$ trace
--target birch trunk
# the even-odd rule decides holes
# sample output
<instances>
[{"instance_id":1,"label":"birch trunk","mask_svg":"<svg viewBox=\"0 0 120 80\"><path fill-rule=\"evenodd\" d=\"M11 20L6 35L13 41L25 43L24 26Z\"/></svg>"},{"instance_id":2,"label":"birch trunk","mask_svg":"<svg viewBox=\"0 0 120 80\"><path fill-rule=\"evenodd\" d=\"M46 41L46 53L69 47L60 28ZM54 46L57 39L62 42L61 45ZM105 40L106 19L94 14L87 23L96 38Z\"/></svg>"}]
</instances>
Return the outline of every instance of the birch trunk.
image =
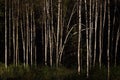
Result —
<instances>
[{"instance_id":1,"label":"birch trunk","mask_svg":"<svg viewBox=\"0 0 120 80\"><path fill-rule=\"evenodd\" d=\"M92 59L91 61L92 57L92 45L91 47L92 39L92 4L91 0L90 0L89 5L90 5L89 10L89 65L91 69L91 67Z\"/></svg>"},{"instance_id":2,"label":"birch trunk","mask_svg":"<svg viewBox=\"0 0 120 80\"><path fill-rule=\"evenodd\" d=\"M7 54L8 52L7 49L8 51L7 46L7 0L5 0L5 68L7 68Z\"/></svg>"},{"instance_id":3,"label":"birch trunk","mask_svg":"<svg viewBox=\"0 0 120 80\"><path fill-rule=\"evenodd\" d=\"M23 26L24 27L21 19L21 26L20 24L21 28L21 31L22 39L23 51L23 62L25 68L25 42L24 33L23 28L24 30Z\"/></svg>"},{"instance_id":4,"label":"birch trunk","mask_svg":"<svg viewBox=\"0 0 120 80\"><path fill-rule=\"evenodd\" d=\"M51 30L50 37L51 35L50 40L50 65L52 68L53 60L52 62L53 49L53 36L54 32L53 29L54 31L53 24L53 0L51 0L50 4L51 2L50 6L52 7L50 8L51 16Z\"/></svg>"},{"instance_id":5,"label":"birch trunk","mask_svg":"<svg viewBox=\"0 0 120 80\"><path fill-rule=\"evenodd\" d=\"M85 1L85 12L86 24L86 39L87 51L87 73L86 74L88 79L89 73L89 47L88 34L88 20L86 19L88 19L87 15L88 15L87 9L87 5L86 0Z\"/></svg>"},{"instance_id":6,"label":"birch trunk","mask_svg":"<svg viewBox=\"0 0 120 80\"><path fill-rule=\"evenodd\" d=\"M95 34L94 47L94 55L93 66L95 66L96 60L96 54L97 42L97 29L98 17L98 0L96 0L95 3L96 6L95 11Z\"/></svg>"},{"instance_id":7,"label":"birch trunk","mask_svg":"<svg viewBox=\"0 0 120 80\"><path fill-rule=\"evenodd\" d=\"M108 39L107 52L107 69L108 67L107 72L108 70L107 75L108 80L110 79L110 55L109 57L110 53L110 0L108 0Z\"/></svg>"},{"instance_id":8,"label":"birch trunk","mask_svg":"<svg viewBox=\"0 0 120 80\"><path fill-rule=\"evenodd\" d=\"M11 0L9 0L9 62L11 58Z\"/></svg>"},{"instance_id":9,"label":"birch trunk","mask_svg":"<svg viewBox=\"0 0 120 80\"><path fill-rule=\"evenodd\" d=\"M56 67L58 67L59 57L59 40L60 28L60 17L61 13L60 15L61 11L61 8L60 10L61 6L61 0L58 0L58 11L57 20L58 18L57 23L57 35L56 48Z\"/></svg>"},{"instance_id":10,"label":"birch trunk","mask_svg":"<svg viewBox=\"0 0 120 80\"><path fill-rule=\"evenodd\" d=\"M19 54L18 49L19 51L18 44L18 33L19 21L19 0L18 0L16 4L17 6L17 14L16 27L16 54L15 52L16 56L16 67L18 64L18 56Z\"/></svg>"},{"instance_id":11,"label":"birch trunk","mask_svg":"<svg viewBox=\"0 0 120 80\"><path fill-rule=\"evenodd\" d=\"M101 70L101 62L102 50L102 5L103 1L101 0L100 1L100 24L99 37L99 66Z\"/></svg>"},{"instance_id":12,"label":"birch trunk","mask_svg":"<svg viewBox=\"0 0 120 80\"><path fill-rule=\"evenodd\" d=\"M106 0L104 2L104 10L103 21L103 30L104 30L106 17L106 7L107 3L106 5Z\"/></svg>"},{"instance_id":13,"label":"birch trunk","mask_svg":"<svg viewBox=\"0 0 120 80\"><path fill-rule=\"evenodd\" d=\"M60 44L59 48L60 46L59 51L59 66L61 64L60 55L61 54L63 53L60 53L61 47L62 49L63 41L63 24L62 20L63 22L62 16L63 18L62 13L63 13L62 10L62 0L61 0L60 7Z\"/></svg>"},{"instance_id":14,"label":"birch trunk","mask_svg":"<svg viewBox=\"0 0 120 80\"><path fill-rule=\"evenodd\" d=\"M118 30L117 32L116 44L115 44L115 67L117 63L117 54L118 52L117 52L118 51L118 42L119 42L119 37L120 37L120 28ZM119 26L120 27L120 26Z\"/></svg>"},{"instance_id":15,"label":"birch trunk","mask_svg":"<svg viewBox=\"0 0 120 80\"><path fill-rule=\"evenodd\" d=\"M79 0L78 3L78 21L79 19L78 24L79 28L78 35L78 72L80 75L81 69L81 64L80 66L81 62L80 64L80 58L81 54L80 56L81 50L81 26L82 28L81 23L81 8L82 0Z\"/></svg>"},{"instance_id":16,"label":"birch trunk","mask_svg":"<svg viewBox=\"0 0 120 80\"><path fill-rule=\"evenodd\" d=\"M48 38L47 33L47 0L45 0L44 5L44 21L45 33L45 65L47 65L47 48L48 44L47 46L48 41L47 43L47 36Z\"/></svg>"},{"instance_id":17,"label":"birch trunk","mask_svg":"<svg viewBox=\"0 0 120 80\"><path fill-rule=\"evenodd\" d=\"M28 12L28 4L26 2L26 66L28 66L28 55L29 43L28 44L29 40L28 42L29 38L29 19L28 15L29 17Z\"/></svg>"},{"instance_id":18,"label":"birch trunk","mask_svg":"<svg viewBox=\"0 0 120 80\"><path fill-rule=\"evenodd\" d=\"M14 0L12 2L12 32L13 30L12 35L13 39L12 37L13 45L13 62L15 65L15 24L14 11Z\"/></svg>"},{"instance_id":19,"label":"birch trunk","mask_svg":"<svg viewBox=\"0 0 120 80\"><path fill-rule=\"evenodd\" d=\"M30 12L31 17L31 21L30 34L30 45L31 43L30 47L31 59L31 67L33 63L33 18L32 20L33 14L32 15L33 11L31 7L31 14Z\"/></svg>"},{"instance_id":20,"label":"birch trunk","mask_svg":"<svg viewBox=\"0 0 120 80\"><path fill-rule=\"evenodd\" d=\"M33 12L33 42L34 50L35 62L35 67L37 64L37 59L36 48L37 48L36 43L36 29L35 22L34 11Z\"/></svg>"}]
</instances>

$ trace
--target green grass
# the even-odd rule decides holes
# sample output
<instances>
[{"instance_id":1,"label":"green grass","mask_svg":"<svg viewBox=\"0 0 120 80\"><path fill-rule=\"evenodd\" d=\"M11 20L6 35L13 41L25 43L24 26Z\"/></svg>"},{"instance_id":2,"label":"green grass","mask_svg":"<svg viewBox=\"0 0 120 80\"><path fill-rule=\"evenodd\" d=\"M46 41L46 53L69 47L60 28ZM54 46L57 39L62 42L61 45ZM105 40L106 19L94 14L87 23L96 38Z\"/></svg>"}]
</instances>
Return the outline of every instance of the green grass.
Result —
<instances>
[{"instance_id":1,"label":"green grass","mask_svg":"<svg viewBox=\"0 0 120 80\"><path fill-rule=\"evenodd\" d=\"M47 66L31 67L27 66L29 67L25 67L22 65L18 65L17 67L14 65L9 65L7 69L5 68L3 64L0 64L0 80L103 80L107 80L107 71L106 67L103 66L100 70L99 67L94 68L90 70L90 74L88 79L86 77L86 70L82 70L80 75L78 75L77 71L73 69L68 69L64 67L57 68L53 67L53 68ZM118 67L112 67L110 73L110 80L120 80L120 66L116 66Z\"/></svg>"}]
</instances>

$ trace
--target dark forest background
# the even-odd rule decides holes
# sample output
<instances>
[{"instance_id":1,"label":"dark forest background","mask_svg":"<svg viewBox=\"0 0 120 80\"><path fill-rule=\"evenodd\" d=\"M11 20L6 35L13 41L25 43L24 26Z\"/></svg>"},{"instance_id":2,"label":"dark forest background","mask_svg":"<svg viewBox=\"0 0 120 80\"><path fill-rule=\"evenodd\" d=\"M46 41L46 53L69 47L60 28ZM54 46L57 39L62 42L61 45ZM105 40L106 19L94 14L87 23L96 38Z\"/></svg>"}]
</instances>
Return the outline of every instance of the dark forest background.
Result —
<instances>
[{"instance_id":1,"label":"dark forest background","mask_svg":"<svg viewBox=\"0 0 120 80\"><path fill-rule=\"evenodd\" d=\"M100 71L101 75L105 67L106 72L106 76L110 76L107 73L108 67L110 67L110 73L112 69L115 65L115 70L119 69L120 61L120 1L118 0L111 0L109 5L108 0L91 0L91 4L89 0L55 0L0 0L0 55L0 65L4 65L9 68L9 66L14 65L16 67L20 65L32 67L33 66L40 67L44 66L44 70L46 70L46 65L48 69L49 68L56 68L65 67L66 69L75 70L76 70L77 73L78 66L79 68L78 61L78 44L79 46L78 38L80 38L80 68L81 72L80 73L90 74L98 74L97 71ZM81 37L77 36L79 35L79 25L81 25ZM86 32L88 29L88 36L89 44L87 47L87 36ZM87 48L88 47L91 52L87 55ZM81 23L79 23L79 15L82 15L81 16ZM97 28L95 34L95 24L97 24ZM96 14L98 12L97 21L96 23ZM96 50L95 47L95 37L96 39ZM120 72L119 71L117 76L120 76ZM81 11L81 14L79 14L79 8ZM100 53L101 55L101 61L99 61L100 57ZM89 68L89 72L87 72L87 67ZM108 35L109 33L108 32L110 28L110 35ZM107 52L109 49L109 57ZM90 14L90 6L91 8L91 15ZM109 11L110 13L110 21L109 18ZM4 51L6 51L5 47L7 47L7 52ZM87 11L86 10L85 5L87 6ZM89 59L87 61L87 57L88 55ZM108 56L110 60L108 63ZM80 9L79 5L81 5L81 9ZM102 46L100 51L100 45ZM95 73L92 73L92 69ZM97 10L97 12L96 11L96 6L97 6ZM119 78L115 80L119 80L120 78L118 77ZM5 58L6 54L8 56ZM110 22L110 27L109 24L109 20ZM60 50L63 48L63 51ZM87 64L88 61L89 67ZM106 5L105 7L105 3L106 1ZM86 11L87 12L87 16L86 15ZM95 62L94 64L94 60L95 58ZM101 70L101 66L103 69ZM2 69L0 69L1 73ZM77 74L75 73L75 75L79 75ZM115 75L113 74L111 73L111 75ZM90 21L90 15L91 19ZM85 22L88 21L88 23ZM110 7L110 12L109 10ZM106 8L106 13L105 11ZM59 26L59 31L58 29ZM95 36L96 33L96 38ZM109 48L108 46L109 43ZM24 51L25 48L25 53ZM57 61L58 58L58 63ZM79 69L78 72L79 74ZM96 2L97 1L97 5Z\"/></svg>"}]
</instances>

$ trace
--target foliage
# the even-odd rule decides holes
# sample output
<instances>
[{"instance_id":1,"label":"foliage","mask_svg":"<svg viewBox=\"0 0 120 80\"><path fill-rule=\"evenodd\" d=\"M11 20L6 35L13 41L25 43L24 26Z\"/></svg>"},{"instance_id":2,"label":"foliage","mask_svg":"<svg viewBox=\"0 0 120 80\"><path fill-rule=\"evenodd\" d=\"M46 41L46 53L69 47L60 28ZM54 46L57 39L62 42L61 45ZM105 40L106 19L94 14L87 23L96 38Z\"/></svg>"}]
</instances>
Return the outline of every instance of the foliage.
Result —
<instances>
[{"instance_id":1,"label":"foliage","mask_svg":"<svg viewBox=\"0 0 120 80\"><path fill-rule=\"evenodd\" d=\"M53 68L46 66L44 66L40 67L42 66L37 67L33 66L34 67L25 67L22 65L17 65L19 66L12 65L8 66L7 70L2 63L1 65L0 63L0 79L4 80L8 79L17 80L59 80L57 79L62 80L89 80L89 79L92 80L107 80L107 70L103 65L101 69L98 68L100 67L98 67L91 69L89 78L87 79L86 77L86 73L83 69L80 75L78 74L76 70L70 69L64 68L66 67L54 68L53 66ZM120 72L120 66L116 67L112 67L111 69L110 76L111 74L110 79L113 80L120 80L120 76L119 78Z\"/></svg>"}]
</instances>

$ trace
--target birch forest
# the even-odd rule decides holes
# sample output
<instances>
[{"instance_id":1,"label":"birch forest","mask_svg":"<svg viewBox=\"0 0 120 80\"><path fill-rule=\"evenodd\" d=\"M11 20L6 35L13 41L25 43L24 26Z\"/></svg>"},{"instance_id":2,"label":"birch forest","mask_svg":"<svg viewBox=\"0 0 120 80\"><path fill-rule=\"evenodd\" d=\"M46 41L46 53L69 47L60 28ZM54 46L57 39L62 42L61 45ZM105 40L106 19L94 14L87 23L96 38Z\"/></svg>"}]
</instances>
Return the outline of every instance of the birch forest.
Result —
<instances>
[{"instance_id":1,"label":"birch forest","mask_svg":"<svg viewBox=\"0 0 120 80\"><path fill-rule=\"evenodd\" d=\"M120 0L0 0L0 58L0 80L120 80Z\"/></svg>"}]
</instances>

